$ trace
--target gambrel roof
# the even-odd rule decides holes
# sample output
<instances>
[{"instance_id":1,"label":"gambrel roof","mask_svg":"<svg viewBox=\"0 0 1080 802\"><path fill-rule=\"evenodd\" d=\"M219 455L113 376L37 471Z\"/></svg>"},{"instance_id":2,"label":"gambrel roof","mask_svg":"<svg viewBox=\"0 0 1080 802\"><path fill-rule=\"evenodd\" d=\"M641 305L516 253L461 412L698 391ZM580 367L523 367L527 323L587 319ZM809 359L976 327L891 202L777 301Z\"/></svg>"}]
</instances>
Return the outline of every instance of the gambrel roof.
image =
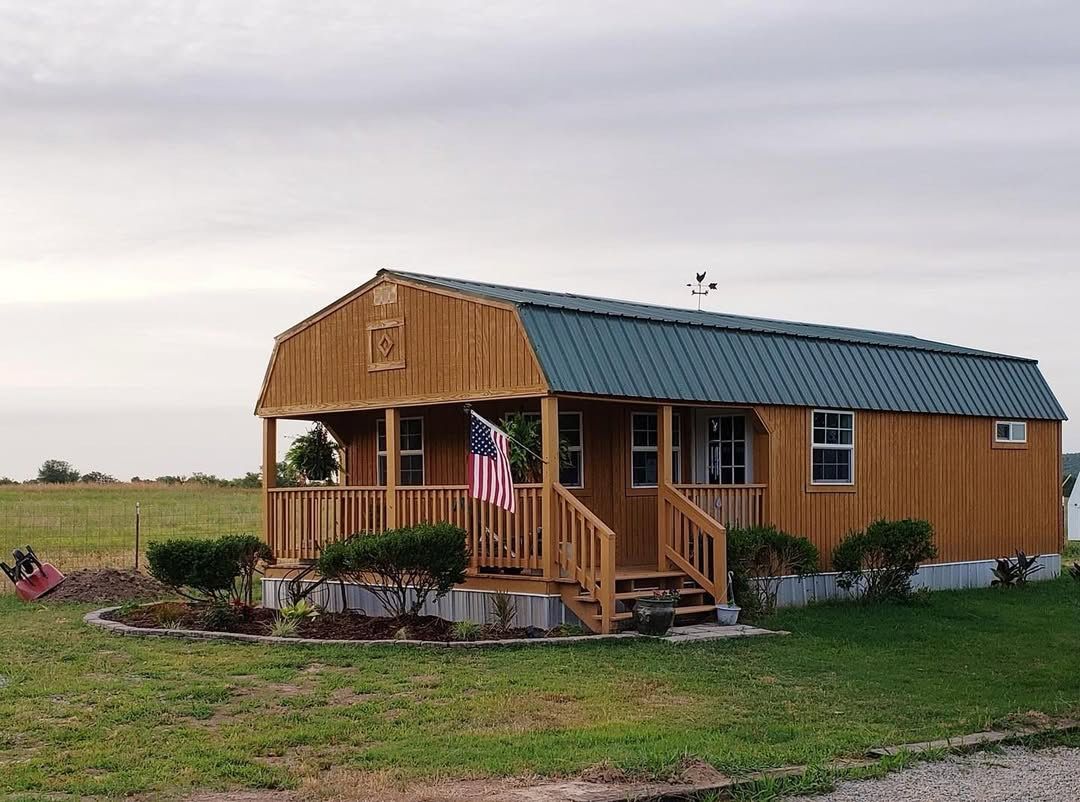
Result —
<instances>
[{"instance_id":1,"label":"gambrel roof","mask_svg":"<svg viewBox=\"0 0 1080 802\"><path fill-rule=\"evenodd\" d=\"M679 401L807 406L1036 419L1065 420L1066 416L1034 360L946 344L894 333L720 314L396 271L379 271L383 275L515 306L552 392Z\"/></svg>"}]
</instances>

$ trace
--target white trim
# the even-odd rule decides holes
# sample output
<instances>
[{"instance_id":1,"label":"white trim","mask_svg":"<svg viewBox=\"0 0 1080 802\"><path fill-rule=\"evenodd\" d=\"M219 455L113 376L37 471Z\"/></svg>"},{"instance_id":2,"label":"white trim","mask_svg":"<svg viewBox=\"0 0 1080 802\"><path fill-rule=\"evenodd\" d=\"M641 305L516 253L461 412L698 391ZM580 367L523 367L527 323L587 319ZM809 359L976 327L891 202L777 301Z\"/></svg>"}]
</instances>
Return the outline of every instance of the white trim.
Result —
<instances>
[{"instance_id":1,"label":"white trim","mask_svg":"<svg viewBox=\"0 0 1080 802\"><path fill-rule=\"evenodd\" d=\"M407 487L417 485L401 485L401 456L421 456L421 479L420 486L424 485L426 476L425 437L425 426L423 416L411 416L399 418L399 447L400 445L401 425L406 421L420 421L421 449L399 449L398 474L398 485ZM379 482L380 458L385 459L387 453L385 449L379 450L378 442L380 428L383 429L384 446L386 442L385 429L385 418L376 418L376 485L385 486L386 476L382 477L383 481Z\"/></svg>"},{"instance_id":2,"label":"white trim","mask_svg":"<svg viewBox=\"0 0 1080 802\"><path fill-rule=\"evenodd\" d=\"M1018 420L995 420L994 429L996 443L1011 443L1022 444L1027 443L1027 422ZM1009 438L1001 438L998 433L998 426L1005 425L1009 426ZM1013 437L1014 427L1021 427L1023 431L1023 438L1018 438Z\"/></svg>"},{"instance_id":3,"label":"white trim","mask_svg":"<svg viewBox=\"0 0 1080 802\"><path fill-rule=\"evenodd\" d=\"M809 476L810 484L814 486L851 486L855 485L856 467L855 455L856 437L856 414L854 410L814 408L810 410L809 421ZM849 481L821 480L814 480L814 453L816 449L831 450L845 450L850 452L850 472ZM839 414L851 416L851 424L852 442L848 444L814 443L814 418L815 414Z\"/></svg>"},{"instance_id":4,"label":"white trim","mask_svg":"<svg viewBox=\"0 0 1080 802\"><path fill-rule=\"evenodd\" d=\"M659 413L639 410L631 412L630 421L630 488L635 489L643 489L656 488L658 484L639 484L635 482L633 457L635 453L657 453L657 470L659 473L659 459L657 446L634 446L634 419L638 416L651 416L657 419L657 437L659 441ZM680 412L672 412L672 455L673 481L677 483L681 482L681 435ZM677 432L678 444L674 443Z\"/></svg>"}]
</instances>

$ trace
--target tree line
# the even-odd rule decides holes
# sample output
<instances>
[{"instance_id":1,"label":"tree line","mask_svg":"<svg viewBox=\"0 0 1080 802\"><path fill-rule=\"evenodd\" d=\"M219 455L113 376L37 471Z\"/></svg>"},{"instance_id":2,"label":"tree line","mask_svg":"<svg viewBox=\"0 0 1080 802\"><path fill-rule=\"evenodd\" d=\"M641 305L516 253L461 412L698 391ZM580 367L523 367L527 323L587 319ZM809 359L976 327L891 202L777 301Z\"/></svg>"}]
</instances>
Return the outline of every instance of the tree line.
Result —
<instances>
[{"instance_id":1,"label":"tree line","mask_svg":"<svg viewBox=\"0 0 1080 802\"><path fill-rule=\"evenodd\" d=\"M315 423L309 431L294 438L284 458L276 467L276 484L281 487L301 486L314 483L332 484L340 468L338 457L338 446L321 424ZM103 485L120 483L116 477L97 470L82 472L68 461L60 459L47 459L39 467L36 478L23 482L0 476L0 485L33 484L72 484L79 483ZM213 487L259 488L262 483L262 473L250 471L239 477L227 478L200 472L184 475L164 475L151 478L132 477L129 483L153 483L169 485L191 485Z\"/></svg>"}]
</instances>

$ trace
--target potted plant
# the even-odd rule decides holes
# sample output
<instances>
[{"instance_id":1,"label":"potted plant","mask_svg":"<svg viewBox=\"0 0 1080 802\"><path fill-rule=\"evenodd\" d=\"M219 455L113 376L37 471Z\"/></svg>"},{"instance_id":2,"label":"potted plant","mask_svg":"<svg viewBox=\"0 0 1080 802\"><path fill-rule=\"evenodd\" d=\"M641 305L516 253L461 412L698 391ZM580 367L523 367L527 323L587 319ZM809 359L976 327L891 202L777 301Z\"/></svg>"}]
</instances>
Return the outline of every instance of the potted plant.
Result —
<instances>
[{"instance_id":1,"label":"potted plant","mask_svg":"<svg viewBox=\"0 0 1080 802\"><path fill-rule=\"evenodd\" d=\"M634 609L634 617L637 630L640 634L659 637L665 635L670 629L674 621L675 609L679 601L680 595L678 589L656 589L651 596L638 599Z\"/></svg>"},{"instance_id":2,"label":"potted plant","mask_svg":"<svg viewBox=\"0 0 1080 802\"><path fill-rule=\"evenodd\" d=\"M717 623L722 626L732 626L736 624L741 611L741 607L735 603L733 589L734 579L733 575L730 571L728 574L727 593L727 604L721 603L716 604Z\"/></svg>"}]
</instances>

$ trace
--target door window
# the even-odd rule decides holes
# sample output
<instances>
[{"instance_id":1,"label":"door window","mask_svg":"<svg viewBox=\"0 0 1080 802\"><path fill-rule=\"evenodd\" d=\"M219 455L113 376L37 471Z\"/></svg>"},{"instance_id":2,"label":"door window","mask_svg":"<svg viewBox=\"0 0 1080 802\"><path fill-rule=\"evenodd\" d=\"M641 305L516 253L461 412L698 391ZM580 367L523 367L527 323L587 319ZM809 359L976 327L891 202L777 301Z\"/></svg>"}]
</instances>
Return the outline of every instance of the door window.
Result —
<instances>
[{"instance_id":1,"label":"door window","mask_svg":"<svg viewBox=\"0 0 1080 802\"><path fill-rule=\"evenodd\" d=\"M747 461L745 427L745 417L741 415L718 415L708 417L707 436L707 471L709 484L745 484L747 479Z\"/></svg>"}]
</instances>

